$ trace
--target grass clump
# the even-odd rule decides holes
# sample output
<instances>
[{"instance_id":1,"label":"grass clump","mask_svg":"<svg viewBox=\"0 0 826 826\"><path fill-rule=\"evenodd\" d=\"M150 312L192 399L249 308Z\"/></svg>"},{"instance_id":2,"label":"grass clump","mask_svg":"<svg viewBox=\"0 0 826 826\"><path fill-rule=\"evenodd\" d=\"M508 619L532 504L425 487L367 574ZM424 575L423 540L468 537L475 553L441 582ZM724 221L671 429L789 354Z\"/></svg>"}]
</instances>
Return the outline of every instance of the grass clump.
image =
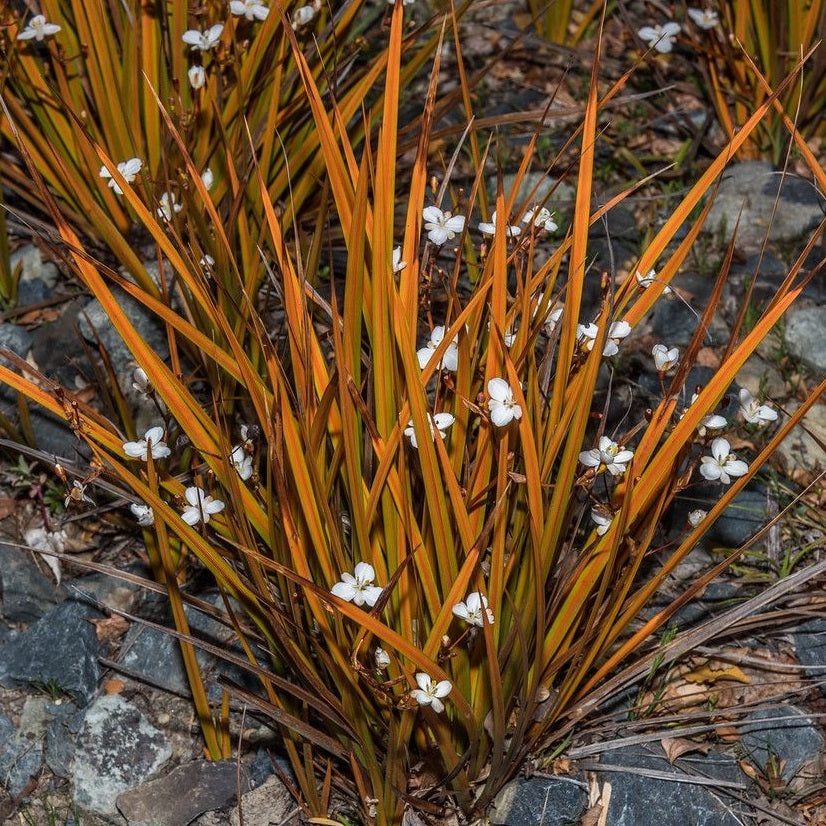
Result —
<instances>
[{"instance_id":1,"label":"grass clump","mask_svg":"<svg viewBox=\"0 0 826 826\"><path fill-rule=\"evenodd\" d=\"M258 695L231 685L227 690L269 717L284 739L307 813L326 816L335 787L357 802L364 822L398 823L406 806L480 814L533 750L561 742L600 699L607 676L635 665L681 605L731 560L727 559L640 627L631 627L640 610L815 399L782 424L756 456L735 456L714 415L734 376L802 289L802 254L770 305L744 330L738 320L715 377L686 406L682 390L722 291L730 253L691 345L659 363L663 393L656 406L616 425L594 401L628 335L659 299L688 256L708 210L704 198L777 98L762 103L667 218L624 283L589 268L589 228L633 189L594 211L591 201L598 116L626 78L599 97L598 50L583 122L564 148L576 153L576 198L570 228L549 251L545 240L557 230L545 204L517 203L514 195L532 162L536 137L524 153L513 192L498 191L482 244L474 215L489 145L470 121L466 140L478 174L466 191L451 189L451 163L436 171L428 158L442 44L425 31L406 38L405 8L398 2L387 17L379 60L339 88L321 49L311 49L276 6L239 56L240 31L220 35L227 61L211 63L208 138L161 89L176 90L171 80L138 78L157 136L133 181L118 166L134 145L106 146L65 94L56 104L76 144L22 126L32 103L7 103L5 124L54 222L66 264L102 305L139 366L133 381L157 414L152 429L137 433L112 370L117 416L105 417L64 389L56 390L18 359L19 373L0 365L0 379L65 420L92 452L94 473L133 502L156 579L167 589L208 751L216 758L229 754L227 708L211 708L195 658L180 586L192 558L209 571L225 596L230 621L262 686ZM656 528L669 503L699 475L722 484L720 500L650 567ZM409 179L398 181L399 113L402 91L425 54L436 53ZM168 362L144 343L115 297L117 286L163 323L170 346ZM461 106L473 114L455 17L444 19L458 57ZM249 79L241 70L264 47L277 59L277 83L262 68ZM158 284L129 244L136 231L161 266ZM84 215L91 215L106 256L86 252ZM58 193L42 168L48 157L72 180ZM169 61L185 76L180 37L168 37ZM586 317L584 295L593 280L599 283L598 307ZM80 24L67 14L50 16L76 35ZM216 176L215 189L203 178L207 164ZM435 170L443 184L427 191ZM329 285L315 276L327 264ZM219 80L235 77L230 95Z\"/></svg>"}]
</instances>

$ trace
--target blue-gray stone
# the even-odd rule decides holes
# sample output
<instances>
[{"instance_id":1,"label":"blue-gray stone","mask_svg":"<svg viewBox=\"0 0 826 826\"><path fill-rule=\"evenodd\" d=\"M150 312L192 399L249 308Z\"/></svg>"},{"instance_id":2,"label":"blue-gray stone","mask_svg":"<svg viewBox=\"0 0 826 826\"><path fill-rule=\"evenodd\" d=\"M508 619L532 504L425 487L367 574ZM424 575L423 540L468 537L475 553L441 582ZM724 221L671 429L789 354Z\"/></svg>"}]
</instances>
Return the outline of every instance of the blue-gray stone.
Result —
<instances>
[{"instance_id":1,"label":"blue-gray stone","mask_svg":"<svg viewBox=\"0 0 826 826\"><path fill-rule=\"evenodd\" d=\"M65 602L50 610L26 630L0 648L0 686L41 689L45 686L55 690L61 690L83 705L95 694L99 675L99 643L91 619L102 618L102 614L89 607L73 602Z\"/></svg>"},{"instance_id":2,"label":"blue-gray stone","mask_svg":"<svg viewBox=\"0 0 826 826\"><path fill-rule=\"evenodd\" d=\"M12 622L30 623L39 619L50 608L65 598L65 592L40 572L32 557L32 552L26 548L0 542L0 616Z\"/></svg>"},{"instance_id":3,"label":"blue-gray stone","mask_svg":"<svg viewBox=\"0 0 826 826\"><path fill-rule=\"evenodd\" d=\"M793 636L797 657L801 664L806 667L805 675L818 684L822 694L826 696L826 619L816 618L802 623L796 627Z\"/></svg>"},{"instance_id":4,"label":"blue-gray stone","mask_svg":"<svg viewBox=\"0 0 826 826\"><path fill-rule=\"evenodd\" d=\"M781 777L787 783L793 778L805 763L814 759L823 751L824 739L812 720L792 705L782 705L772 709L759 709L750 714L738 727L741 735L741 746L752 763L763 772L769 773L782 766Z\"/></svg>"},{"instance_id":5,"label":"blue-gray stone","mask_svg":"<svg viewBox=\"0 0 826 826\"><path fill-rule=\"evenodd\" d=\"M492 826L564 826L576 826L582 822L582 816L586 810L588 801L587 788L583 781L569 778L535 776L528 779L519 778L508 783L497 796L489 813L489 821Z\"/></svg>"},{"instance_id":6,"label":"blue-gray stone","mask_svg":"<svg viewBox=\"0 0 826 826\"><path fill-rule=\"evenodd\" d=\"M818 381L826 375L826 306L814 306L797 308L789 313L784 330L784 339L789 352L813 373Z\"/></svg>"},{"instance_id":7,"label":"blue-gray stone","mask_svg":"<svg viewBox=\"0 0 826 826\"><path fill-rule=\"evenodd\" d=\"M40 739L25 731L16 731L12 721L0 711L0 783L12 797L18 797L23 794L33 778L37 776L42 762L42 743Z\"/></svg>"}]
</instances>

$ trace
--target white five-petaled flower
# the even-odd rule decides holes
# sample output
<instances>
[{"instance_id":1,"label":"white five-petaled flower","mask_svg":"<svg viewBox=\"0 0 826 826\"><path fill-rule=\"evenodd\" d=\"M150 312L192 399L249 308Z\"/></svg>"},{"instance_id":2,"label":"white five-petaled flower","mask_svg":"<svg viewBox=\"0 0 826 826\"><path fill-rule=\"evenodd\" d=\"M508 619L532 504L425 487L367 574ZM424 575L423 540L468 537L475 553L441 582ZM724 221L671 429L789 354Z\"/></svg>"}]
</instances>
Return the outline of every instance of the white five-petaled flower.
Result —
<instances>
[{"instance_id":1,"label":"white five-petaled flower","mask_svg":"<svg viewBox=\"0 0 826 826\"><path fill-rule=\"evenodd\" d=\"M190 85L194 90L198 90L204 86L206 82L206 73L204 67L200 65L193 65L188 71L187 73Z\"/></svg>"},{"instance_id":2,"label":"white five-petaled flower","mask_svg":"<svg viewBox=\"0 0 826 826\"><path fill-rule=\"evenodd\" d=\"M607 436L601 436L597 448L581 452L579 456L579 462L588 467L596 468L596 473L606 470L613 476L621 475L626 471L628 462L633 458L633 452L619 445Z\"/></svg>"},{"instance_id":3,"label":"white five-petaled flower","mask_svg":"<svg viewBox=\"0 0 826 826\"><path fill-rule=\"evenodd\" d=\"M488 406L492 423L498 427L506 427L512 420L521 418L522 414L521 406L516 402L512 388L506 380L501 378L491 378L486 386L490 398Z\"/></svg>"},{"instance_id":4,"label":"white five-petaled flower","mask_svg":"<svg viewBox=\"0 0 826 826\"><path fill-rule=\"evenodd\" d=\"M444 705L441 700L451 692L452 688L452 684L447 680L442 680L437 683L432 680L428 674L419 671L415 676L419 688L411 691L411 696L419 705L426 706L431 706L434 712L441 713L444 709Z\"/></svg>"},{"instance_id":5,"label":"white five-petaled flower","mask_svg":"<svg viewBox=\"0 0 826 826\"><path fill-rule=\"evenodd\" d=\"M123 443L123 449L127 456L147 461L150 453L153 459L160 459L169 456L171 453L164 440L164 428L161 426L155 426L146 431L144 439L139 441Z\"/></svg>"},{"instance_id":6,"label":"white five-petaled flower","mask_svg":"<svg viewBox=\"0 0 826 826\"><path fill-rule=\"evenodd\" d=\"M140 158L135 157L117 164L118 172L122 175L126 182L131 184L135 179L141 170L143 163ZM109 180L108 185L118 195L123 195L123 190L104 164L99 171L99 177Z\"/></svg>"},{"instance_id":7,"label":"white five-petaled flower","mask_svg":"<svg viewBox=\"0 0 826 826\"><path fill-rule=\"evenodd\" d=\"M709 9L688 8L688 14L692 21L700 28L705 30L709 30L715 27L718 22L718 14L716 11Z\"/></svg>"},{"instance_id":8,"label":"white five-petaled flower","mask_svg":"<svg viewBox=\"0 0 826 826\"><path fill-rule=\"evenodd\" d=\"M182 519L192 527L203 519L204 524L210 521L210 516L221 511L226 507L223 501L215 499L198 486L193 486L186 488L184 495L188 505L182 513Z\"/></svg>"},{"instance_id":9,"label":"white five-petaled flower","mask_svg":"<svg viewBox=\"0 0 826 826\"><path fill-rule=\"evenodd\" d=\"M29 21L26 27L18 33L17 40L25 40L34 39L41 42L45 37L53 35L61 30L61 26L53 23L49 23L44 15L40 14L33 16Z\"/></svg>"},{"instance_id":10,"label":"white five-petaled flower","mask_svg":"<svg viewBox=\"0 0 826 826\"><path fill-rule=\"evenodd\" d=\"M315 10L313 6L309 5L305 5L296 9L293 14L291 24L292 29L296 30L309 24L315 16Z\"/></svg>"},{"instance_id":11,"label":"white five-petaled flower","mask_svg":"<svg viewBox=\"0 0 826 826\"><path fill-rule=\"evenodd\" d=\"M663 53L668 53L672 51L676 36L680 33L681 29L680 25L675 22L671 21L662 25L646 26L640 29L637 33L640 38L646 42L658 52Z\"/></svg>"},{"instance_id":12,"label":"white five-petaled flower","mask_svg":"<svg viewBox=\"0 0 826 826\"><path fill-rule=\"evenodd\" d=\"M438 433L441 438L445 438L447 429L455 422L455 418L451 413L444 412L433 414L428 414L428 421L431 433L431 438L435 439L435 434ZM404 435L409 438L411 446L416 450L418 447L418 442L412 418L404 431Z\"/></svg>"},{"instance_id":13,"label":"white five-petaled flower","mask_svg":"<svg viewBox=\"0 0 826 826\"><path fill-rule=\"evenodd\" d=\"M553 219L553 213L545 207L529 209L522 218L522 223L531 223L534 228L544 230L550 233L554 232L558 229L558 225Z\"/></svg>"},{"instance_id":14,"label":"white five-petaled flower","mask_svg":"<svg viewBox=\"0 0 826 826\"><path fill-rule=\"evenodd\" d=\"M481 222L478 224L478 228L485 236L495 236L496 232L497 212L494 210L492 214L490 223L485 222ZM505 224L505 233L508 238L513 238L518 237L521 233L521 227L509 225Z\"/></svg>"},{"instance_id":15,"label":"white five-petaled flower","mask_svg":"<svg viewBox=\"0 0 826 826\"><path fill-rule=\"evenodd\" d=\"M230 456L230 461L241 479L244 481L248 480L253 474L253 456L246 451L244 444L240 444L232 448Z\"/></svg>"},{"instance_id":16,"label":"white five-petaled flower","mask_svg":"<svg viewBox=\"0 0 826 826\"><path fill-rule=\"evenodd\" d=\"M763 425L769 422L777 420L777 413L773 408L765 404L761 406L758 402L746 388L741 388L739 392L740 407L740 411L745 421L752 424Z\"/></svg>"},{"instance_id":17,"label":"white five-petaled flower","mask_svg":"<svg viewBox=\"0 0 826 826\"><path fill-rule=\"evenodd\" d=\"M210 168L206 168L201 175L201 179L204 186L208 192L212 187L214 182L214 174Z\"/></svg>"},{"instance_id":18,"label":"white five-petaled flower","mask_svg":"<svg viewBox=\"0 0 826 826\"><path fill-rule=\"evenodd\" d=\"M679 350L675 347L669 349L665 344L655 344L652 349L652 353L657 371L665 373L671 369L678 363L679 357Z\"/></svg>"},{"instance_id":19,"label":"white five-petaled flower","mask_svg":"<svg viewBox=\"0 0 826 826\"><path fill-rule=\"evenodd\" d=\"M465 222L464 216L460 215L453 216L450 212L444 212L436 206L428 206L423 209L424 228L428 231L428 238L433 244L442 245L447 241L452 239L464 230Z\"/></svg>"},{"instance_id":20,"label":"white five-petaled flower","mask_svg":"<svg viewBox=\"0 0 826 826\"><path fill-rule=\"evenodd\" d=\"M590 512L591 520L595 523L597 535L601 536L607 533L613 520L613 514L604 512L604 509L591 508Z\"/></svg>"},{"instance_id":21,"label":"white five-petaled flower","mask_svg":"<svg viewBox=\"0 0 826 826\"><path fill-rule=\"evenodd\" d=\"M644 276L638 271L636 271L636 279L642 288L646 289L653 285L658 280L656 276L656 271L652 269ZM662 295L669 295L673 293L672 289L669 285L665 285L662 291Z\"/></svg>"},{"instance_id":22,"label":"white five-petaled flower","mask_svg":"<svg viewBox=\"0 0 826 826\"><path fill-rule=\"evenodd\" d=\"M703 456L699 469L702 476L709 481L719 481L726 485L730 484L732 476L744 476L750 468L747 463L736 458L735 454L730 452L730 444L725 438L719 437L714 439L711 445L711 456Z\"/></svg>"},{"instance_id":23,"label":"white five-petaled flower","mask_svg":"<svg viewBox=\"0 0 826 826\"><path fill-rule=\"evenodd\" d=\"M167 222L171 222L174 214L180 213L182 205L177 202L174 193L164 192L161 196L157 212L158 216Z\"/></svg>"},{"instance_id":24,"label":"white five-petaled flower","mask_svg":"<svg viewBox=\"0 0 826 826\"><path fill-rule=\"evenodd\" d=\"M473 592L468 594L464 602L460 602L453 606L452 613L470 625L479 627L483 627L485 623L492 625L494 622L494 615L492 610L488 606L488 601L486 597L478 592Z\"/></svg>"},{"instance_id":25,"label":"white five-petaled flower","mask_svg":"<svg viewBox=\"0 0 826 826\"><path fill-rule=\"evenodd\" d=\"M549 336L553 334L563 315L564 307L562 306L558 306L548 312L544 324L544 328L545 334Z\"/></svg>"},{"instance_id":26,"label":"white five-petaled flower","mask_svg":"<svg viewBox=\"0 0 826 826\"><path fill-rule=\"evenodd\" d=\"M359 607L365 604L372 608L381 594L382 588L373 584L375 577L374 568L369 563L360 562L355 565L354 574L345 571L341 577L341 581L335 583L331 589L332 594L348 602L352 602Z\"/></svg>"},{"instance_id":27,"label":"white five-petaled flower","mask_svg":"<svg viewBox=\"0 0 826 826\"><path fill-rule=\"evenodd\" d=\"M244 16L247 20L251 21L255 19L263 21L268 17L269 12L269 8L262 3L261 0L232 0L229 5L231 14L238 16Z\"/></svg>"},{"instance_id":28,"label":"white five-petaled flower","mask_svg":"<svg viewBox=\"0 0 826 826\"><path fill-rule=\"evenodd\" d=\"M390 656L383 648L377 647L374 652L374 660L377 671L384 671L390 664Z\"/></svg>"},{"instance_id":29,"label":"white five-petaled flower","mask_svg":"<svg viewBox=\"0 0 826 826\"><path fill-rule=\"evenodd\" d=\"M200 51L208 51L215 47L219 42L224 27L223 24L216 24L202 31L195 29L187 30L182 37L183 42Z\"/></svg>"},{"instance_id":30,"label":"white five-petaled flower","mask_svg":"<svg viewBox=\"0 0 826 826\"><path fill-rule=\"evenodd\" d=\"M135 517L139 526L144 527L148 527L154 525L154 513L151 507L145 504L139 503L132 503L130 506L130 510Z\"/></svg>"},{"instance_id":31,"label":"white five-petaled flower","mask_svg":"<svg viewBox=\"0 0 826 826\"><path fill-rule=\"evenodd\" d=\"M405 269L408 263L401 259L402 253L402 249L401 246L394 248L392 255L392 267L394 273L398 273Z\"/></svg>"},{"instance_id":32,"label":"white five-petaled flower","mask_svg":"<svg viewBox=\"0 0 826 826\"><path fill-rule=\"evenodd\" d=\"M430 358L443 341L445 333L445 326L439 325L434 328L428 341L425 346L417 350L417 357L421 370L426 367ZM454 372L458 369L458 359L459 355L458 344L458 336L455 336L452 342L449 344L439 368Z\"/></svg>"},{"instance_id":33,"label":"white five-petaled flower","mask_svg":"<svg viewBox=\"0 0 826 826\"><path fill-rule=\"evenodd\" d=\"M705 518L709 514L703 509L694 509L688 513L687 519L689 524L692 528L696 528Z\"/></svg>"},{"instance_id":34,"label":"white five-petaled flower","mask_svg":"<svg viewBox=\"0 0 826 826\"><path fill-rule=\"evenodd\" d=\"M141 367L137 367L133 373L133 379L132 386L135 391L144 395L149 395L155 391L145 371Z\"/></svg>"}]
</instances>

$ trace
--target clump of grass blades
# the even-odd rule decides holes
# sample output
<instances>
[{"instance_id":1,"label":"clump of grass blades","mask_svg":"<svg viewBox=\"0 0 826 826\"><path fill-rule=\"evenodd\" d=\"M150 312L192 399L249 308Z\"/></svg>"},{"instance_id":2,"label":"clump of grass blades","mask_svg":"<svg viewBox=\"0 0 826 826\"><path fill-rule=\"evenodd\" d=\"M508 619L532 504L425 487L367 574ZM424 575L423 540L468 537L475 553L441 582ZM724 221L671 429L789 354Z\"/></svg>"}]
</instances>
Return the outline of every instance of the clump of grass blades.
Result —
<instances>
[{"instance_id":1,"label":"clump of grass blades","mask_svg":"<svg viewBox=\"0 0 826 826\"><path fill-rule=\"evenodd\" d=\"M691 44L697 53L706 91L725 134L731 137L747 119L756 106L762 104L802 57L806 57L805 69L797 82L788 86L739 151L742 157L767 157L779 165L783 160L788 136L787 121L792 117L804 142L823 137L823 102L826 89L826 59L821 41L826 31L826 4L819 0L803 4L794 0L728 0L720 4L719 24L706 30L688 26Z\"/></svg>"},{"instance_id":2,"label":"clump of grass blades","mask_svg":"<svg viewBox=\"0 0 826 826\"><path fill-rule=\"evenodd\" d=\"M411 180L403 192L397 184L399 100L403 83L403 6L395 4L376 103L351 136L352 113L321 89L296 37L284 29L326 183L308 245L291 208L275 209L257 151L247 150L250 166L238 214L258 228L240 261L185 138L165 109L158 109L193 191L182 212L164 221L144 187L122 182L124 204L157 245L157 256L176 278L163 297L87 257L70 219L49 194L26 134L15 132L79 280L99 299L145 374L163 413L162 431L124 450L135 435L73 399L0 365L0 379L69 421L106 478L152 511L144 536L156 576L169 592L208 746L216 756L227 752L226 707L214 718L191 649L179 585L186 560L194 555L233 601L232 622L262 686L262 697L233 688L238 696L268 714L283 735L308 812L323 816L329 806L333 768L368 820L396 824L406 803L431 808L449 792L464 811L481 812L534 748L564 739L609 673L635 659L691 592L632 632L631 621L813 401L800 408L730 484L712 511L668 551L656 571L643 570L660 518L677 492L687 486L711 440L699 434L738 370L801 290L802 257L748 334L737 323L719 370L685 412L677 404L722 290L725 266L699 329L654 410L595 450L606 425L593 426L596 389L615 321L633 327L649 312L689 253L709 207L705 206L675 248L675 237L773 103L771 97L756 111L668 218L636 265L641 274L661 264L656 278L615 287L606 274L591 342L579 324L587 270L589 227L630 192L592 213L591 195L598 114L625 79L598 99L597 54L584 122L569 144L578 143L577 195L570 232L544 263L536 255L540 226L533 217L508 239L508 216L525 217L513 193L498 192L492 242L482 257L457 216L420 252L439 57L432 73ZM326 223L334 218L347 251L342 290L323 295L309 281ZM112 294L115 283L163 320L173 346L171 367L145 345ZM281 338L268 328L258 291L241 277L257 258L284 314ZM485 153L471 124L468 138L478 175L461 210L468 214L482 183ZM434 319L427 289L446 271L447 303ZM421 357L418 307L429 325L445 325ZM471 114L459 40L455 38L465 111ZM736 468L718 442L715 467ZM213 249L221 257L206 271L198 260ZM105 233L112 250L122 243L113 224ZM531 144L517 176L521 181L532 162ZM219 137L229 182L237 178ZM590 523L591 507L603 518L598 531ZM460 279L474 286L469 295L455 288ZM440 213L429 208L427 222L440 224ZM88 142L96 156L108 160L99 144ZM310 186L302 173L294 188Z\"/></svg>"}]
</instances>

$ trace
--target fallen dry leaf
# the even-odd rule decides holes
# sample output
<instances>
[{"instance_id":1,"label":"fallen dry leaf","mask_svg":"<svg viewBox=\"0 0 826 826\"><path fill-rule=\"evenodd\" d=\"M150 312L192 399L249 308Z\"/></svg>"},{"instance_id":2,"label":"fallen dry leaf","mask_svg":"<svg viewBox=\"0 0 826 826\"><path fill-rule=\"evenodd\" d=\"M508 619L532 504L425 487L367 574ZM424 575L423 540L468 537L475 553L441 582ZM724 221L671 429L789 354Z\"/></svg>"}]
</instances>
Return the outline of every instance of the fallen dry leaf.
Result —
<instances>
[{"instance_id":1,"label":"fallen dry leaf","mask_svg":"<svg viewBox=\"0 0 826 826\"><path fill-rule=\"evenodd\" d=\"M738 666L734 665L723 666L718 668L712 663L708 662L682 675L683 679L693 683L714 683L720 680L731 680L748 684L752 681Z\"/></svg>"},{"instance_id":2,"label":"fallen dry leaf","mask_svg":"<svg viewBox=\"0 0 826 826\"><path fill-rule=\"evenodd\" d=\"M687 738L667 737L662 739L661 743L669 763L673 764L675 760L684 754L692 752L708 753L710 747L708 744L696 742Z\"/></svg>"},{"instance_id":3,"label":"fallen dry leaf","mask_svg":"<svg viewBox=\"0 0 826 826\"><path fill-rule=\"evenodd\" d=\"M16 506L16 501L14 498L6 497L0 497L0 519L6 518L10 515L15 512Z\"/></svg>"},{"instance_id":4,"label":"fallen dry leaf","mask_svg":"<svg viewBox=\"0 0 826 826\"><path fill-rule=\"evenodd\" d=\"M120 616L113 616L107 618L92 620L96 633L97 639L101 642L114 642L121 638L129 628L130 624L127 620Z\"/></svg>"},{"instance_id":5,"label":"fallen dry leaf","mask_svg":"<svg viewBox=\"0 0 826 826\"><path fill-rule=\"evenodd\" d=\"M106 681L104 684L104 690L107 695L114 695L119 694L124 690L125 686L124 682L118 679L114 678Z\"/></svg>"}]
</instances>

